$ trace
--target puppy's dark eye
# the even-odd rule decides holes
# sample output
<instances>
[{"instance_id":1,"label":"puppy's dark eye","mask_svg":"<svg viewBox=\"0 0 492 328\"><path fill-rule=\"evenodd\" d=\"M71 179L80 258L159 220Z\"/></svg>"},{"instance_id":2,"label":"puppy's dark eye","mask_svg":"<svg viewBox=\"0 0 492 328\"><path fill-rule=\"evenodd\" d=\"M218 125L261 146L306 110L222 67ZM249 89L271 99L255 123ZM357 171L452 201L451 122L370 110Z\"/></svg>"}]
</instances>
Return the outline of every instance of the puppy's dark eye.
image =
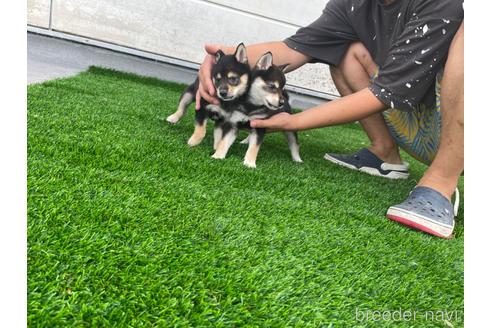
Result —
<instances>
[{"instance_id":1,"label":"puppy's dark eye","mask_svg":"<svg viewBox=\"0 0 492 328\"><path fill-rule=\"evenodd\" d=\"M230 77L229 80L229 84L233 85L237 85L239 82L239 78L237 77Z\"/></svg>"},{"instance_id":2,"label":"puppy's dark eye","mask_svg":"<svg viewBox=\"0 0 492 328\"><path fill-rule=\"evenodd\" d=\"M267 83L267 87L269 90L273 90L272 91L277 89L276 85L274 84L276 83L270 82Z\"/></svg>"}]
</instances>

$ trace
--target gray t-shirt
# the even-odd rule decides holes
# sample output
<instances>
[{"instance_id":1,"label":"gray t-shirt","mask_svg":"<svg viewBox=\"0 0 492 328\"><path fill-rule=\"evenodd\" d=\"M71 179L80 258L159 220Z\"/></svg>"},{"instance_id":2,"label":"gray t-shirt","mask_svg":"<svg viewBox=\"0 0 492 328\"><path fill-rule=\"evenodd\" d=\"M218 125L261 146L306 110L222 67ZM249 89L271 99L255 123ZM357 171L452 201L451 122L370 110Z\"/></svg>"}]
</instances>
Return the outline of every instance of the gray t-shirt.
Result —
<instances>
[{"instance_id":1,"label":"gray t-shirt","mask_svg":"<svg viewBox=\"0 0 492 328\"><path fill-rule=\"evenodd\" d=\"M379 68L378 74L369 88L378 98L389 107L410 111L416 108L418 104L422 103L429 107L435 106L435 91L436 75L444 66L452 39L462 22L464 14L462 0L396 0L390 4L385 5L383 0L330 0L319 18L311 24L298 30L296 34L283 41L290 47L313 58L313 62L321 62L337 66L352 42L361 41L368 50Z\"/></svg>"}]
</instances>

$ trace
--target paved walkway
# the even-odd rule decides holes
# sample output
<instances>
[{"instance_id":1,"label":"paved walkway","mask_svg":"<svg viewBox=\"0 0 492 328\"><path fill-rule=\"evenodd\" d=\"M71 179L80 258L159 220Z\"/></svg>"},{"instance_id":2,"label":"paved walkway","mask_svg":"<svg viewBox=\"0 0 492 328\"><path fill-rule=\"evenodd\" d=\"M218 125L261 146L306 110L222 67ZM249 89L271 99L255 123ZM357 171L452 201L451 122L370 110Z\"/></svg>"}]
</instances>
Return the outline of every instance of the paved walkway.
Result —
<instances>
[{"instance_id":1,"label":"paved walkway","mask_svg":"<svg viewBox=\"0 0 492 328\"><path fill-rule=\"evenodd\" d=\"M85 70L92 65L116 69L141 75L155 77L161 79L184 83L191 83L194 79L197 73L192 70L116 52L96 47L63 40L30 33L27 33L27 62L28 74L27 78L28 84L41 82L56 78L71 76Z\"/></svg>"}]
</instances>

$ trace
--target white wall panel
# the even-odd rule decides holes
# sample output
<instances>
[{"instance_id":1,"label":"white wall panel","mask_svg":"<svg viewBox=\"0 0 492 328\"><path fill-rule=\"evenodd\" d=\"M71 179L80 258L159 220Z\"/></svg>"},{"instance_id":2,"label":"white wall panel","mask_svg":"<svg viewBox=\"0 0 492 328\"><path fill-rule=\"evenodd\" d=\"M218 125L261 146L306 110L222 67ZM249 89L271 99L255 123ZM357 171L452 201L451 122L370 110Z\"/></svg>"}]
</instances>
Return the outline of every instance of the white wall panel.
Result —
<instances>
[{"instance_id":1,"label":"white wall panel","mask_svg":"<svg viewBox=\"0 0 492 328\"><path fill-rule=\"evenodd\" d=\"M138 1L122 0L53 0L52 25L53 29L151 52L199 63L204 57L203 44L210 43L233 45L243 42L247 44L275 40L281 40L293 34L298 27L285 21L301 23L301 18L295 18L294 13L304 7L301 17L306 12L305 20L309 21L318 16L324 6L324 1L310 1L309 4L316 8L305 9L307 2L287 1L252 1L218 0L211 1L199 0L142 0ZM330 93L337 93L328 78L330 70L324 65L308 65L289 75L288 82L297 86ZM285 16L282 21L268 19L267 15L277 17ZM277 4L279 8L277 12L269 14L274 8L272 2Z\"/></svg>"},{"instance_id":2,"label":"white wall panel","mask_svg":"<svg viewBox=\"0 0 492 328\"><path fill-rule=\"evenodd\" d=\"M319 17L328 0L311 0L307 1L289 0L250 0L246 1L242 0L208 0L211 2L237 9L250 13L259 15L292 24L298 27L307 25Z\"/></svg>"},{"instance_id":3,"label":"white wall panel","mask_svg":"<svg viewBox=\"0 0 492 328\"><path fill-rule=\"evenodd\" d=\"M27 0L27 23L31 25L47 28L49 28L50 10L50 6L51 0Z\"/></svg>"}]
</instances>

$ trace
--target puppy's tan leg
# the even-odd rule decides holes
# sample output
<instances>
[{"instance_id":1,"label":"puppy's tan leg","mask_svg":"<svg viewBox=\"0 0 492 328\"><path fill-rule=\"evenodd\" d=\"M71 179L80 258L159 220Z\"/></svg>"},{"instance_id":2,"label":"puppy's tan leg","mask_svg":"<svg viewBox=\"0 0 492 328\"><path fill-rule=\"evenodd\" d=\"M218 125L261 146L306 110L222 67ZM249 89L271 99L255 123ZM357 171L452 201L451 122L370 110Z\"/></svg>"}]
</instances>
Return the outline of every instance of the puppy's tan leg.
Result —
<instances>
[{"instance_id":1,"label":"puppy's tan leg","mask_svg":"<svg viewBox=\"0 0 492 328\"><path fill-rule=\"evenodd\" d=\"M256 168L256 159L259 151L260 145L255 142L250 141L247 152L246 153L243 164L247 167L252 168ZM250 140L252 139L250 136Z\"/></svg>"},{"instance_id":2,"label":"puppy's tan leg","mask_svg":"<svg viewBox=\"0 0 492 328\"><path fill-rule=\"evenodd\" d=\"M227 156L228 151L234 142L237 136L237 129L233 128L232 128L224 134L224 135L222 139L218 144L215 153L211 156L215 159L223 159Z\"/></svg>"},{"instance_id":3,"label":"puppy's tan leg","mask_svg":"<svg viewBox=\"0 0 492 328\"><path fill-rule=\"evenodd\" d=\"M250 131L249 138L249 144L248 149L245 156L243 164L248 167L251 168L256 168L256 161L257 157L265 132L264 130L255 130L257 129Z\"/></svg>"},{"instance_id":4,"label":"puppy's tan leg","mask_svg":"<svg viewBox=\"0 0 492 328\"><path fill-rule=\"evenodd\" d=\"M223 129L220 127L215 127L214 132L214 150L217 150L219 144L223 137Z\"/></svg>"},{"instance_id":5,"label":"puppy's tan leg","mask_svg":"<svg viewBox=\"0 0 492 328\"><path fill-rule=\"evenodd\" d=\"M291 156L294 162L303 163L299 153L299 146L297 134L296 132L292 132L288 131L290 132L285 132L284 134L287 139L290 151L291 151Z\"/></svg>"},{"instance_id":6,"label":"puppy's tan leg","mask_svg":"<svg viewBox=\"0 0 492 328\"><path fill-rule=\"evenodd\" d=\"M199 145L203 140L206 134L206 128L207 120L202 121L204 122L196 122L195 125L195 129L193 135L189 138L188 143L189 146L192 147Z\"/></svg>"},{"instance_id":7,"label":"puppy's tan leg","mask_svg":"<svg viewBox=\"0 0 492 328\"><path fill-rule=\"evenodd\" d=\"M175 124L185 115L187 106L194 100L193 94L189 92L187 92L182 95L178 107L175 113L167 117L166 121L172 124Z\"/></svg>"}]
</instances>

